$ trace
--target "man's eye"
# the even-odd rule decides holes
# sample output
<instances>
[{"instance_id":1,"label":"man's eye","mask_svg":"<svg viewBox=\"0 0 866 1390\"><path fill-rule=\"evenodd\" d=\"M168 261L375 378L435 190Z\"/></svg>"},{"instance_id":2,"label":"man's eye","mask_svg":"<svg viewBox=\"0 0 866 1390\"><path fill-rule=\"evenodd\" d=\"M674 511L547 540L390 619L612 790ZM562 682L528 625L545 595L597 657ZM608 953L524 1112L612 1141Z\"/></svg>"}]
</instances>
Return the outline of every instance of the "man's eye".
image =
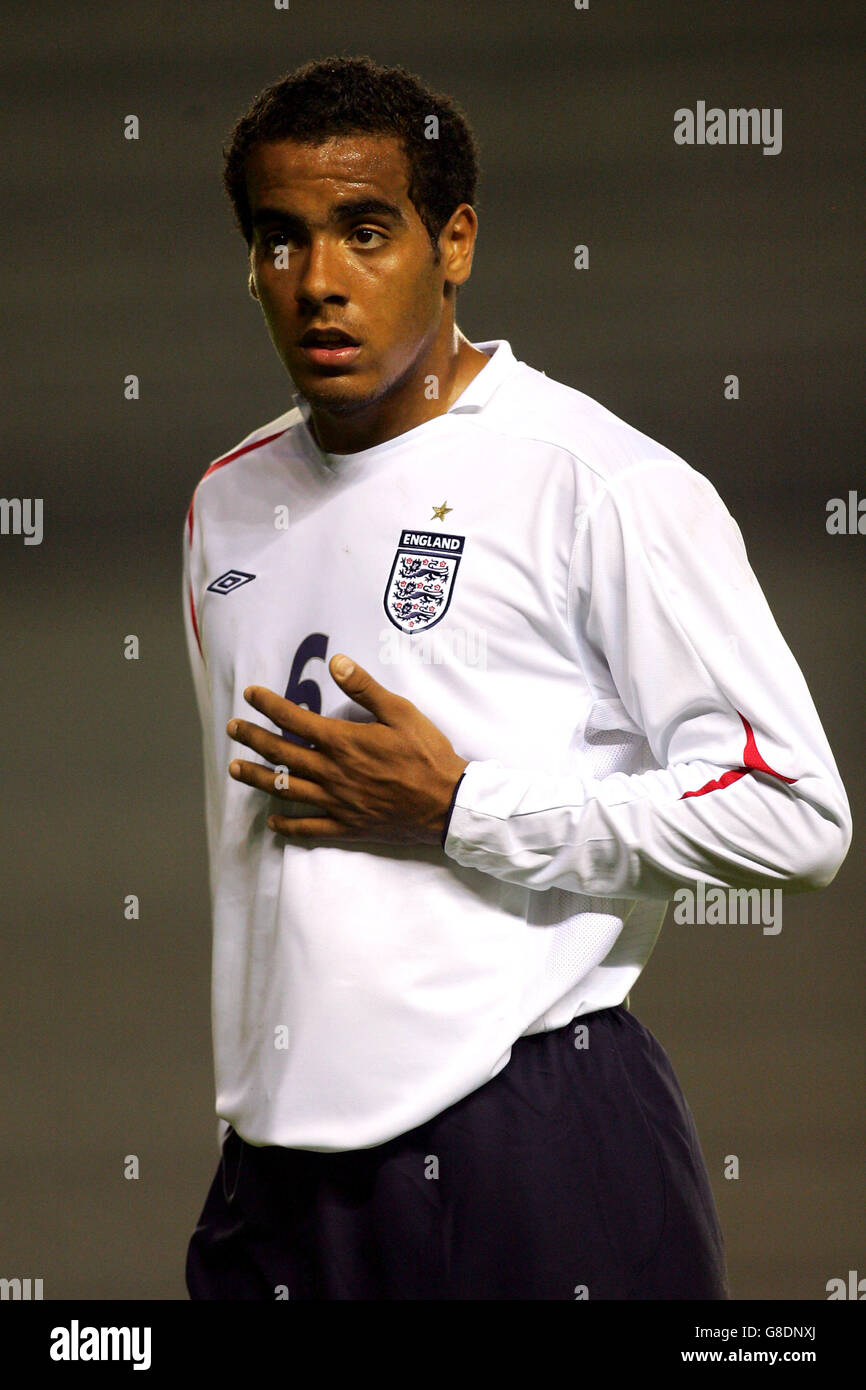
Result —
<instances>
[{"instance_id":1,"label":"man's eye","mask_svg":"<svg viewBox=\"0 0 866 1390\"><path fill-rule=\"evenodd\" d=\"M266 235L265 240L265 246L269 249L277 249L278 247L291 245L291 239L287 234L280 232L273 232Z\"/></svg>"},{"instance_id":2,"label":"man's eye","mask_svg":"<svg viewBox=\"0 0 866 1390\"><path fill-rule=\"evenodd\" d=\"M376 229L365 227L358 227L352 233L352 237L361 237L366 238L371 237L378 237L383 238L384 234ZM365 239L361 244L367 246L374 244Z\"/></svg>"}]
</instances>

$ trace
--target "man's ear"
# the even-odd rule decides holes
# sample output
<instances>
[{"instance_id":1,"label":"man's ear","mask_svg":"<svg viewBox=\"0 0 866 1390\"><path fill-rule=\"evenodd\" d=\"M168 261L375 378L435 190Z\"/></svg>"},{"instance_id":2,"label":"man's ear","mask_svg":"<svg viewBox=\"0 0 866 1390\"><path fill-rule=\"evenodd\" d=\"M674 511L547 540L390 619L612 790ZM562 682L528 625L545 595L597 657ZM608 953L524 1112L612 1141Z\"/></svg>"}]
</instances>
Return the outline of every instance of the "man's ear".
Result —
<instances>
[{"instance_id":1,"label":"man's ear","mask_svg":"<svg viewBox=\"0 0 866 1390\"><path fill-rule=\"evenodd\" d=\"M257 294L252 271L251 270L248 280L248 289L251 296L254 299L258 302L258 296Z\"/></svg>"}]
</instances>

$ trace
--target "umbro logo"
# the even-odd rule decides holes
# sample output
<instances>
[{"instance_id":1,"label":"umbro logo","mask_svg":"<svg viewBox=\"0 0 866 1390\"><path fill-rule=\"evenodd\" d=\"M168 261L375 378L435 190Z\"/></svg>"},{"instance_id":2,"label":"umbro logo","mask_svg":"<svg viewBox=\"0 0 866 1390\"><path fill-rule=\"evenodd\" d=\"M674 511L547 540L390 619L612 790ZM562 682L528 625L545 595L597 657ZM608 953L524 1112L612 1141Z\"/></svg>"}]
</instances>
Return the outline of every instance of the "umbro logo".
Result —
<instances>
[{"instance_id":1,"label":"umbro logo","mask_svg":"<svg viewBox=\"0 0 866 1390\"><path fill-rule=\"evenodd\" d=\"M226 594L256 578L256 575L230 569L207 586L207 591L219 594Z\"/></svg>"}]
</instances>

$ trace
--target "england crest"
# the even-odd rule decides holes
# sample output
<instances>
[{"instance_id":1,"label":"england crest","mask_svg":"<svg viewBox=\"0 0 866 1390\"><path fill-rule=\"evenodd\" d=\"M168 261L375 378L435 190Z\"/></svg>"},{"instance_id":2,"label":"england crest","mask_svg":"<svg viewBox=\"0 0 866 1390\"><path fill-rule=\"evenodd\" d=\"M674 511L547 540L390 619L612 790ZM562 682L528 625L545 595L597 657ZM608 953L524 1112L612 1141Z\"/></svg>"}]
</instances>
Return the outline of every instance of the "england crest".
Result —
<instances>
[{"instance_id":1,"label":"england crest","mask_svg":"<svg viewBox=\"0 0 866 1390\"><path fill-rule=\"evenodd\" d=\"M450 604L465 537L441 533L404 530L401 534L384 595L384 607L389 620L404 633L417 633L431 628L444 617Z\"/></svg>"}]
</instances>

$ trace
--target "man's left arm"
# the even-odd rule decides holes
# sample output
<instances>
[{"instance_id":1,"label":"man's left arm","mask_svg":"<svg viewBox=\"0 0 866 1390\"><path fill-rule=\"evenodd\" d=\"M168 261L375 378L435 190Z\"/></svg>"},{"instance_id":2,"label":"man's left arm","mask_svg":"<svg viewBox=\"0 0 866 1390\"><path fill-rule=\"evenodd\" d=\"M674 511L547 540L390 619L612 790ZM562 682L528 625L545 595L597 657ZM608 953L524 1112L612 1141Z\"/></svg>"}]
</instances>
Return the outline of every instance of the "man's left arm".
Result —
<instances>
[{"instance_id":1,"label":"man's left arm","mask_svg":"<svg viewBox=\"0 0 866 1390\"><path fill-rule=\"evenodd\" d=\"M497 759L469 762L460 780L444 836L444 852L459 863L535 890L555 887L597 896L669 899L684 882L701 881L725 887L777 886L793 892L818 888L832 881L851 844L851 820L846 794L802 673L781 635L748 561L739 530L710 482L679 459L633 464L616 482L604 484L590 507L578 518L571 569L571 617L576 629L608 670L631 727L645 734L659 769L635 774L618 773L599 779L572 773L550 776L509 768Z\"/></svg>"}]
</instances>

